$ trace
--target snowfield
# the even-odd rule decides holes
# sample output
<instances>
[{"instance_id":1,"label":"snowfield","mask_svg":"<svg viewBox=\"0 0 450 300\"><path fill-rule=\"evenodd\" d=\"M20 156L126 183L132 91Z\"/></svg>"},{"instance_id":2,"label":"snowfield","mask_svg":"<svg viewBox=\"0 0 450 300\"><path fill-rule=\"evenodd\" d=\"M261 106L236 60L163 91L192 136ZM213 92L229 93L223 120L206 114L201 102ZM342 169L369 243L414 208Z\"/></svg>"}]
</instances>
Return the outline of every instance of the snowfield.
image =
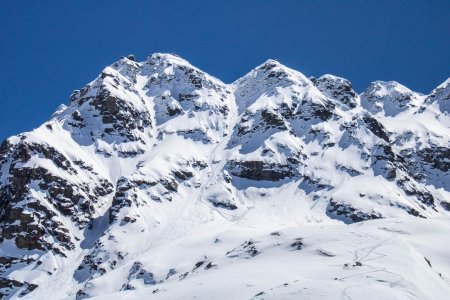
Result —
<instances>
[{"instance_id":1,"label":"snowfield","mask_svg":"<svg viewBox=\"0 0 450 300\"><path fill-rule=\"evenodd\" d=\"M143 62L137 62L133 56L125 57L104 69L96 79L72 94L68 105L61 105L49 120L36 129L5 140L0 147L0 299L7 299L428 299L450 299L450 80L445 81L428 95L419 94L396 82L375 81L359 95L348 80L333 75L311 78L270 59L230 85L201 71L176 55L156 53Z\"/></svg>"},{"instance_id":2,"label":"snowfield","mask_svg":"<svg viewBox=\"0 0 450 300\"><path fill-rule=\"evenodd\" d=\"M145 287L142 280L128 279L133 286L142 287L137 290L102 295L104 290L111 290L109 286L118 280L127 281L125 277L119 279L108 275L97 283L96 292L99 296L93 299L283 299L380 299L446 299L450 293L449 279L443 275L450 271L448 253L450 242L448 233L450 223L448 219L418 221L412 220L386 219L359 223L351 225L333 224L321 225L317 224L278 228L274 231L272 226L250 227L243 225L227 225L199 230L168 243L154 247L147 256L139 259L147 268L157 271L162 265L187 270L180 279L175 275L164 282L150 287Z\"/></svg>"}]
</instances>

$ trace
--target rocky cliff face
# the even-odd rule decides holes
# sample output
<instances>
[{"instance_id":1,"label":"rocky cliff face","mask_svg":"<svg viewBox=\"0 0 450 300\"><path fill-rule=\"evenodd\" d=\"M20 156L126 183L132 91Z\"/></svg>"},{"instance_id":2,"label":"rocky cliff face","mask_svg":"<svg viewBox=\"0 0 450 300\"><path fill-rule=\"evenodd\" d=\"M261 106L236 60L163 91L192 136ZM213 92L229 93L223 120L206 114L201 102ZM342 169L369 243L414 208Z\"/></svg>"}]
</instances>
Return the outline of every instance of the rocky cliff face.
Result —
<instances>
[{"instance_id":1,"label":"rocky cliff face","mask_svg":"<svg viewBox=\"0 0 450 300\"><path fill-rule=\"evenodd\" d=\"M62 105L49 120L37 129L5 140L0 147L0 297L8 299L21 296L38 297L63 279L71 283L57 296L80 299L105 293L155 286L176 280L182 280L201 270L216 269L217 265L206 257L190 268L182 264L175 267L165 265L150 271L141 258L166 242L215 224L242 222L249 226L269 218L273 224L330 223L351 223L384 218L429 218L450 216L450 151L449 80L427 95L420 95L395 82L374 82L359 96L348 80L330 75L312 79L275 61L269 60L232 84L225 84L174 55L153 53L145 62L136 62L133 57L124 58L104 69L96 79L71 95L68 105ZM230 252L227 256L252 258L259 253L251 239Z\"/></svg>"}]
</instances>

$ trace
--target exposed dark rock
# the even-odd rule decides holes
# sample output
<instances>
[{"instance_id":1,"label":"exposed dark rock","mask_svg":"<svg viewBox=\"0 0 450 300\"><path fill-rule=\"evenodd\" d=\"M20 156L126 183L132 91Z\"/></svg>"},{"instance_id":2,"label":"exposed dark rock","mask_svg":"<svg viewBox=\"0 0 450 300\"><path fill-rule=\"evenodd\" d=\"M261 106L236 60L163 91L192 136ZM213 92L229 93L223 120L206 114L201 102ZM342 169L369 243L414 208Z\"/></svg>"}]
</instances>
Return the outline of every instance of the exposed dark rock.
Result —
<instances>
[{"instance_id":1,"label":"exposed dark rock","mask_svg":"<svg viewBox=\"0 0 450 300\"><path fill-rule=\"evenodd\" d=\"M429 206L434 206L434 198L432 194L427 190L424 188L420 187L417 185L411 180L406 177L402 178L397 181L397 185L409 196L415 196L420 202Z\"/></svg>"},{"instance_id":2,"label":"exposed dark rock","mask_svg":"<svg viewBox=\"0 0 450 300\"><path fill-rule=\"evenodd\" d=\"M65 257L65 252L74 248L74 243L71 239L69 231L60 220L59 214L70 217L81 228L88 224L93 213L95 204L99 198L112 192L112 184L101 178L94 182L76 183L69 182L64 175L57 176L40 166L29 167L22 166L34 156L41 157L52 162L56 169L69 175L77 175L76 165L54 148L44 143L39 144L22 141L14 145L4 143L3 146L8 145L8 154L11 160L9 167L9 179L4 186L0 187L0 227L1 231L0 242L13 239L18 248L30 250L35 249L45 251L50 250ZM54 207L55 211L49 208L39 199L35 199L31 191L37 187L48 203ZM48 237L53 237L54 243L49 242ZM99 175L93 172L92 176ZM1 151L5 154L5 148ZM25 200L24 204L18 204Z\"/></svg>"},{"instance_id":3,"label":"exposed dark rock","mask_svg":"<svg viewBox=\"0 0 450 300\"><path fill-rule=\"evenodd\" d=\"M294 171L291 166L287 165L280 165L264 163L263 161L229 161L227 164L231 174L239 177L256 180L262 180L277 181L282 179L291 177L295 175Z\"/></svg>"},{"instance_id":4,"label":"exposed dark rock","mask_svg":"<svg viewBox=\"0 0 450 300\"><path fill-rule=\"evenodd\" d=\"M294 250L301 250L303 247L303 239L301 238L296 238L294 242L290 244L290 247Z\"/></svg>"},{"instance_id":5,"label":"exposed dark rock","mask_svg":"<svg viewBox=\"0 0 450 300\"><path fill-rule=\"evenodd\" d=\"M26 282L22 282L12 279L4 278L0 278L0 298L6 297L6 296L14 294L16 292L21 289L21 291L18 296L20 298L28 294L38 287L38 285L31 283Z\"/></svg>"},{"instance_id":6,"label":"exposed dark rock","mask_svg":"<svg viewBox=\"0 0 450 300\"><path fill-rule=\"evenodd\" d=\"M363 116L363 120L367 127L373 134L382 139L388 143L390 142L388 133L386 131L382 124L374 118L368 115Z\"/></svg>"},{"instance_id":7,"label":"exposed dark rock","mask_svg":"<svg viewBox=\"0 0 450 300\"><path fill-rule=\"evenodd\" d=\"M431 165L435 169L437 169L443 172L448 172L450 169L450 147L446 147L432 146L434 147L426 148L422 149L417 152L417 155L422 159L424 163Z\"/></svg>"},{"instance_id":8,"label":"exposed dark rock","mask_svg":"<svg viewBox=\"0 0 450 300\"><path fill-rule=\"evenodd\" d=\"M441 205L445 210L450 211L450 203L448 202L443 201L442 200Z\"/></svg>"},{"instance_id":9,"label":"exposed dark rock","mask_svg":"<svg viewBox=\"0 0 450 300\"><path fill-rule=\"evenodd\" d=\"M290 130L289 123L284 119L282 115L275 111L267 109L263 109L254 113L246 111L240 122L237 126L237 136L240 137L257 132L262 132L266 131L270 129L276 129L282 131ZM255 119L259 122L251 123L246 123L251 119Z\"/></svg>"},{"instance_id":10,"label":"exposed dark rock","mask_svg":"<svg viewBox=\"0 0 450 300\"><path fill-rule=\"evenodd\" d=\"M212 263L213 262L209 262L205 267L205 270L209 270L209 269L217 267L217 265Z\"/></svg>"},{"instance_id":11,"label":"exposed dark rock","mask_svg":"<svg viewBox=\"0 0 450 300\"><path fill-rule=\"evenodd\" d=\"M200 261L196 263L193 269L194 270L195 270L202 266L205 262L204 261Z\"/></svg>"},{"instance_id":12,"label":"exposed dark rock","mask_svg":"<svg viewBox=\"0 0 450 300\"><path fill-rule=\"evenodd\" d=\"M174 171L173 173L175 177L181 180L186 180L192 177L193 177L193 173L191 171L181 170L179 171Z\"/></svg>"},{"instance_id":13,"label":"exposed dark rock","mask_svg":"<svg viewBox=\"0 0 450 300\"><path fill-rule=\"evenodd\" d=\"M296 110L296 114L292 117L295 119L301 119L307 121L314 119L325 121L329 120L333 116L333 112L335 105L327 100L325 104L314 103L309 100L303 99L300 103Z\"/></svg>"},{"instance_id":14,"label":"exposed dark rock","mask_svg":"<svg viewBox=\"0 0 450 300\"><path fill-rule=\"evenodd\" d=\"M173 269L173 268L169 270L168 274L167 274L165 279L167 280L168 278L176 274L177 273L175 269Z\"/></svg>"},{"instance_id":15,"label":"exposed dark rock","mask_svg":"<svg viewBox=\"0 0 450 300\"><path fill-rule=\"evenodd\" d=\"M257 249L255 245L255 241L250 240L243 243L238 247L232 250L227 252L226 255L231 258L238 257L242 257L247 259L250 258L254 257L260 253Z\"/></svg>"},{"instance_id":16,"label":"exposed dark rock","mask_svg":"<svg viewBox=\"0 0 450 300\"><path fill-rule=\"evenodd\" d=\"M210 201L215 207L224 208L224 209L233 210L237 209L238 207L233 203L220 202L214 201Z\"/></svg>"},{"instance_id":17,"label":"exposed dark rock","mask_svg":"<svg viewBox=\"0 0 450 300\"><path fill-rule=\"evenodd\" d=\"M311 78L312 82L317 86L319 90L327 95L332 98L337 100L346 105L350 108L354 108L358 105L356 92L353 89L351 84L348 80L341 78L329 75L325 75L317 79Z\"/></svg>"},{"instance_id":18,"label":"exposed dark rock","mask_svg":"<svg viewBox=\"0 0 450 300\"><path fill-rule=\"evenodd\" d=\"M327 210L329 214L333 216L342 218L343 217L350 223L382 218L381 214L373 212L371 214L360 211L353 207L347 204L339 203L335 201L331 200L329 203Z\"/></svg>"}]
</instances>

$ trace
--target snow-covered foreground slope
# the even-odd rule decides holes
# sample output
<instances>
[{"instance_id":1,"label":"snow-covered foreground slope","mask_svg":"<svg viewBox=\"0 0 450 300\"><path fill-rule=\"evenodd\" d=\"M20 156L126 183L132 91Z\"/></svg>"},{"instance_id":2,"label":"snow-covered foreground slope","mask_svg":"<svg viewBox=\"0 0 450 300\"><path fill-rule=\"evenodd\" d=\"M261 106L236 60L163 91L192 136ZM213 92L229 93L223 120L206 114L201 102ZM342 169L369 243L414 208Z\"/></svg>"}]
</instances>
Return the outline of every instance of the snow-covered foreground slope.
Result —
<instances>
[{"instance_id":1,"label":"snow-covered foreground slope","mask_svg":"<svg viewBox=\"0 0 450 300\"><path fill-rule=\"evenodd\" d=\"M121 275L111 273L97 282L93 293L99 295L96 299L286 299L381 299L446 299L450 293L450 279L442 274L449 274L450 268L448 257L450 241L450 223L448 219L423 220L386 219L347 225L311 225L278 228L275 232L272 226L251 227L237 224L200 228L187 235L152 248L151 253L140 258L141 269L159 271L162 265L173 266L172 270L182 269L183 273L155 280L163 282L150 286L144 286L145 279L136 277L132 266L128 265ZM138 288L137 290L104 294L116 281L123 281Z\"/></svg>"},{"instance_id":2,"label":"snow-covered foreground slope","mask_svg":"<svg viewBox=\"0 0 450 300\"><path fill-rule=\"evenodd\" d=\"M227 85L172 54L153 54L145 62L136 62L133 57L124 58L104 69L96 79L80 90L74 91L67 106L62 104L49 121L33 131L9 138L0 145L0 297L38 299L110 298L201 299L352 299L384 297L388 299L446 299L450 293L450 110L450 80L446 81L428 95L418 94L396 82L374 82L359 96L348 80L331 75L311 79L271 59L233 83Z\"/></svg>"}]
</instances>

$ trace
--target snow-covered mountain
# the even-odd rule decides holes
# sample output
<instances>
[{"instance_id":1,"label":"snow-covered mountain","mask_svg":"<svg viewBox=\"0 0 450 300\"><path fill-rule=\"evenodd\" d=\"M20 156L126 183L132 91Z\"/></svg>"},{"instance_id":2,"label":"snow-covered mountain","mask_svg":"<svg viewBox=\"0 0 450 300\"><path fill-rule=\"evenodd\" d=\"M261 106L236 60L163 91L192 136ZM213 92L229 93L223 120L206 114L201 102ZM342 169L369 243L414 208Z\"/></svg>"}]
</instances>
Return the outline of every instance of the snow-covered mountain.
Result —
<instances>
[{"instance_id":1,"label":"snow-covered mountain","mask_svg":"<svg viewBox=\"0 0 450 300\"><path fill-rule=\"evenodd\" d=\"M332 75L310 78L271 59L231 84L226 84L198 69L178 56L167 54L153 54L145 62L136 62L133 56L125 57L104 69L96 79L70 96L70 103L60 106L50 119L37 129L5 140L0 147L0 298L53 299L80 299L92 297L99 299L352 299L368 298L405 299L447 299L450 294L450 95L450 78L427 95L419 94L396 82L374 81L361 95L354 91L349 81Z\"/></svg>"}]
</instances>

